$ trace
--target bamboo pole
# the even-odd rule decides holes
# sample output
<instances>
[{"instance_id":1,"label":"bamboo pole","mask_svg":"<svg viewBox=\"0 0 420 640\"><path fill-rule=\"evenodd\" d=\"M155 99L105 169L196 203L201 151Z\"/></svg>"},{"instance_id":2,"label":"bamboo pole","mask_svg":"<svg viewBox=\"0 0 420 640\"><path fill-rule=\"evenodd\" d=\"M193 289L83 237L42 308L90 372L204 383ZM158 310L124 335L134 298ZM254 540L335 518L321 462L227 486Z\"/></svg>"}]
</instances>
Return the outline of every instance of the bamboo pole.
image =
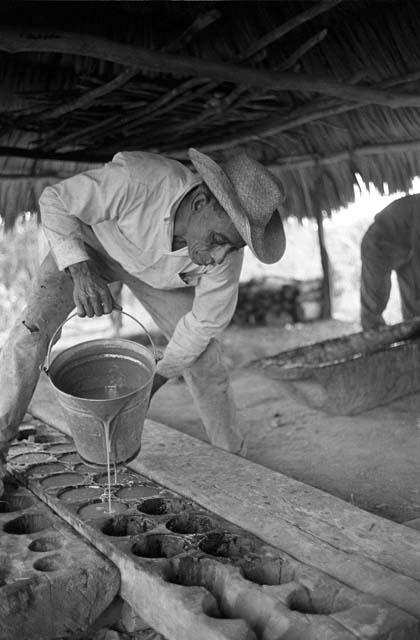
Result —
<instances>
[{"instance_id":1,"label":"bamboo pole","mask_svg":"<svg viewBox=\"0 0 420 640\"><path fill-rule=\"evenodd\" d=\"M186 56L172 55L147 49L143 47L125 44L87 34L74 33L55 30L2 28L0 32L0 49L9 53L30 52L50 52L86 56L128 66L140 66L151 70L178 75L188 75L252 86L256 87L260 86L278 90L296 90L306 92L314 92L334 96L339 95L342 100L379 104L395 108L407 106L420 106L420 96L346 84L334 81L327 77L318 77L308 74L270 72L265 70L220 62L214 62Z\"/></svg>"}]
</instances>

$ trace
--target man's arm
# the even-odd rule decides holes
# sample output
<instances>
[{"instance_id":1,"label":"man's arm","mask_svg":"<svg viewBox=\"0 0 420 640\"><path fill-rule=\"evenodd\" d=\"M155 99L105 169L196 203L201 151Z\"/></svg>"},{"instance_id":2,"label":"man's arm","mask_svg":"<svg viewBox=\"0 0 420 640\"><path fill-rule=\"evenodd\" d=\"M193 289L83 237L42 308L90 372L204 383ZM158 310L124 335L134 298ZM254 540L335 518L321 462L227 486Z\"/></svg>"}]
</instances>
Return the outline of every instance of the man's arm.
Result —
<instances>
[{"instance_id":1,"label":"man's arm","mask_svg":"<svg viewBox=\"0 0 420 640\"><path fill-rule=\"evenodd\" d=\"M102 222L118 218L121 206L127 199L130 186L127 172L124 167L118 166L111 162L99 169L90 170L71 177L45 189L42 193L39 201L42 226L55 258L58 268L63 270L70 265L88 260L89 257L84 246L83 237L83 226L94 226Z\"/></svg>"},{"instance_id":2,"label":"man's arm","mask_svg":"<svg viewBox=\"0 0 420 640\"><path fill-rule=\"evenodd\" d=\"M118 216L119 204L127 192L127 173L121 168L110 163L101 168L78 174L44 190L40 199L41 218L43 229L53 252L58 268L69 272L74 282L74 300L79 316L100 316L121 308L113 299L107 284L95 270L83 241L84 233L83 226L91 226Z\"/></svg>"},{"instance_id":3,"label":"man's arm","mask_svg":"<svg viewBox=\"0 0 420 640\"><path fill-rule=\"evenodd\" d=\"M202 275L196 287L192 310L180 319L168 344L163 359L158 363L157 372L165 377L171 378L181 374L186 368L190 367L206 348L211 339L217 337L229 323L236 308L240 273L243 259L243 249L228 255L224 262L211 268L208 273Z\"/></svg>"}]
</instances>

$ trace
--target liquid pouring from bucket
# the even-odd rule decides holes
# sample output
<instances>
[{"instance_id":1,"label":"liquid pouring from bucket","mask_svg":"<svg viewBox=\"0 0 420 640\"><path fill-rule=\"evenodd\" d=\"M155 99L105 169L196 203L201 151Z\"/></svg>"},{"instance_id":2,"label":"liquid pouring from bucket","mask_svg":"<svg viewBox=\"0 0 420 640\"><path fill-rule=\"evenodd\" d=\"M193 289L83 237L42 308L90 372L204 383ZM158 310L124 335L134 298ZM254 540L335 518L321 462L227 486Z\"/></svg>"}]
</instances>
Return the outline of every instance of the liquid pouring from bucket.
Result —
<instances>
[{"instance_id":1,"label":"liquid pouring from bucket","mask_svg":"<svg viewBox=\"0 0 420 640\"><path fill-rule=\"evenodd\" d=\"M57 328L49 343L45 370L62 410L67 425L81 459L88 465L103 467L125 463L135 458L140 451L143 426L149 404L154 375L159 357L152 338L142 323L128 313L120 311L140 325L150 341L152 350L131 340L123 338L104 338L91 340L70 347L57 354L51 363L51 350L55 339L66 322L75 317L76 313L71 315Z\"/></svg>"}]
</instances>

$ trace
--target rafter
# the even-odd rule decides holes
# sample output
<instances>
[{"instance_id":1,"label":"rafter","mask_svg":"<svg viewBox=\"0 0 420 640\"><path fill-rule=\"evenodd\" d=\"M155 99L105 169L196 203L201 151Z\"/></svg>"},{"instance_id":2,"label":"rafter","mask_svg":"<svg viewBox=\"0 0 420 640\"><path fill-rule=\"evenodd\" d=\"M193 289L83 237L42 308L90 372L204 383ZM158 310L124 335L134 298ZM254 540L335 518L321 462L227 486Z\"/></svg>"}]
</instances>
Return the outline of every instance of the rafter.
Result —
<instances>
[{"instance_id":1,"label":"rafter","mask_svg":"<svg viewBox=\"0 0 420 640\"><path fill-rule=\"evenodd\" d=\"M141 66L151 70L179 75L189 75L257 87L267 87L273 90L291 90L337 96L344 100L383 105L393 108L408 106L420 106L420 96L358 86L351 86L322 77L299 73L277 73L249 67L209 61L191 57L167 54L146 49L142 47L124 44L87 34L81 34L58 31L20 28L22 29L0 29L0 49L9 53L28 52L51 52L87 56L128 66Z\"/></svg>"},{"instance_id":2,"label":"rafter","mask_svg":"<svg viewBox=\"0 0 420 640\"><path fill-rule=\"evenodd\" d=\"M395 153L404 153L412 151L418 151L420 148L420 139L415 140L362 146L343 150L326 155L310 154L298 156L293 156L283 157L277 162L267 166L272 170L280 170L301 169L314 168L318 166L325 166L344 161L375 155Z\"/></svg>"},{"instance_id":3,"label":"rafter","mask_svg":"<svg viewBox=\"0 0 420 640\"><path fill-rule=\"evenodd\" d=\"M251 45L242 57L240 58L244 60L253 56L261 50L277 41L293 30L317 16L331 9L342 2L344 0L330 0L328 1L324 1L298 14L275 29Z\"/></svg>"},{"instance_id":4,"label":"rafter","mask_svg":"<svg viewBox=\"0 0 420 640\"><path fill-rule=\"evenodd\" d=\"M219 140L199 145L200 150L204 152L220 151L253 141L260 141L271 136L275 136L288 130L326 118L362 108L367 105L356 103L345 103L329 98L322 98L297 108L287 116L266 118L263 123L246 128L228 137L224 137ZM420 70L415 70L405 75L389 79L375 85L380 89L399 85L420 80ZM170 149L170 156L181 159L187 157L186 149Z\"/></svg>"},{"instance_id":5,"label":"rafter","mask_svg":"<svg viewBox=\"0 0 420 640\"><path fill-rule=\"evenodd\" d=\"M26 122L30 122L33 120L44 120L56 118L78 109L85 109L94 103L97 99L110 93L123 86L140 72L140 68L136 66L125 70L110 81L91 90L71 102L43 111L28 119ZM210 10L197 17L192 23L181 35L161 49L162 52L172 52L176 51L185 43L190 41L193 37L215 21L220 18L220 12L216 10Z\"/></svg>"}]
</instances>

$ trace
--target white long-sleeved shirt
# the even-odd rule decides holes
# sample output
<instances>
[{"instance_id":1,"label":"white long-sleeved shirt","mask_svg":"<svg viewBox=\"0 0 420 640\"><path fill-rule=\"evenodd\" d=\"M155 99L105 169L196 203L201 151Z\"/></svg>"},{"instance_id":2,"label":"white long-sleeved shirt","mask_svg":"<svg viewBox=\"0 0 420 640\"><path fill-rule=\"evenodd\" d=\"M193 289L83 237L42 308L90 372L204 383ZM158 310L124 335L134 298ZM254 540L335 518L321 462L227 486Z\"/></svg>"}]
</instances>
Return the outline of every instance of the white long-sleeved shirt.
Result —
<instances>
[{"instance_id":1,"label":"white long-sleeved shirt","mask_svg":"<svg viewBox=\"0 0 420 640\"><path fill-rule=\"evenodd\" d=\"M222 264L207 266L194 264L189 258L187 248L172 251L174 217L178 206L184 196L203 180L179 162L154 154L139 152L121 152L101 168L78 174L44 190L40 199L41 218L44 230L60 270L89 258L83 240L83 224L90 226L105 250L131 274L155 288L168 289L189 286L196 287L192 309L179 320L162 360L158 364L158 372L165 377L174 377L191 365L205 349L212 338L217 336L229 323L236 307L239 278L243 257L243 250L230 252Z\"/></svg>"}]
</instances>

